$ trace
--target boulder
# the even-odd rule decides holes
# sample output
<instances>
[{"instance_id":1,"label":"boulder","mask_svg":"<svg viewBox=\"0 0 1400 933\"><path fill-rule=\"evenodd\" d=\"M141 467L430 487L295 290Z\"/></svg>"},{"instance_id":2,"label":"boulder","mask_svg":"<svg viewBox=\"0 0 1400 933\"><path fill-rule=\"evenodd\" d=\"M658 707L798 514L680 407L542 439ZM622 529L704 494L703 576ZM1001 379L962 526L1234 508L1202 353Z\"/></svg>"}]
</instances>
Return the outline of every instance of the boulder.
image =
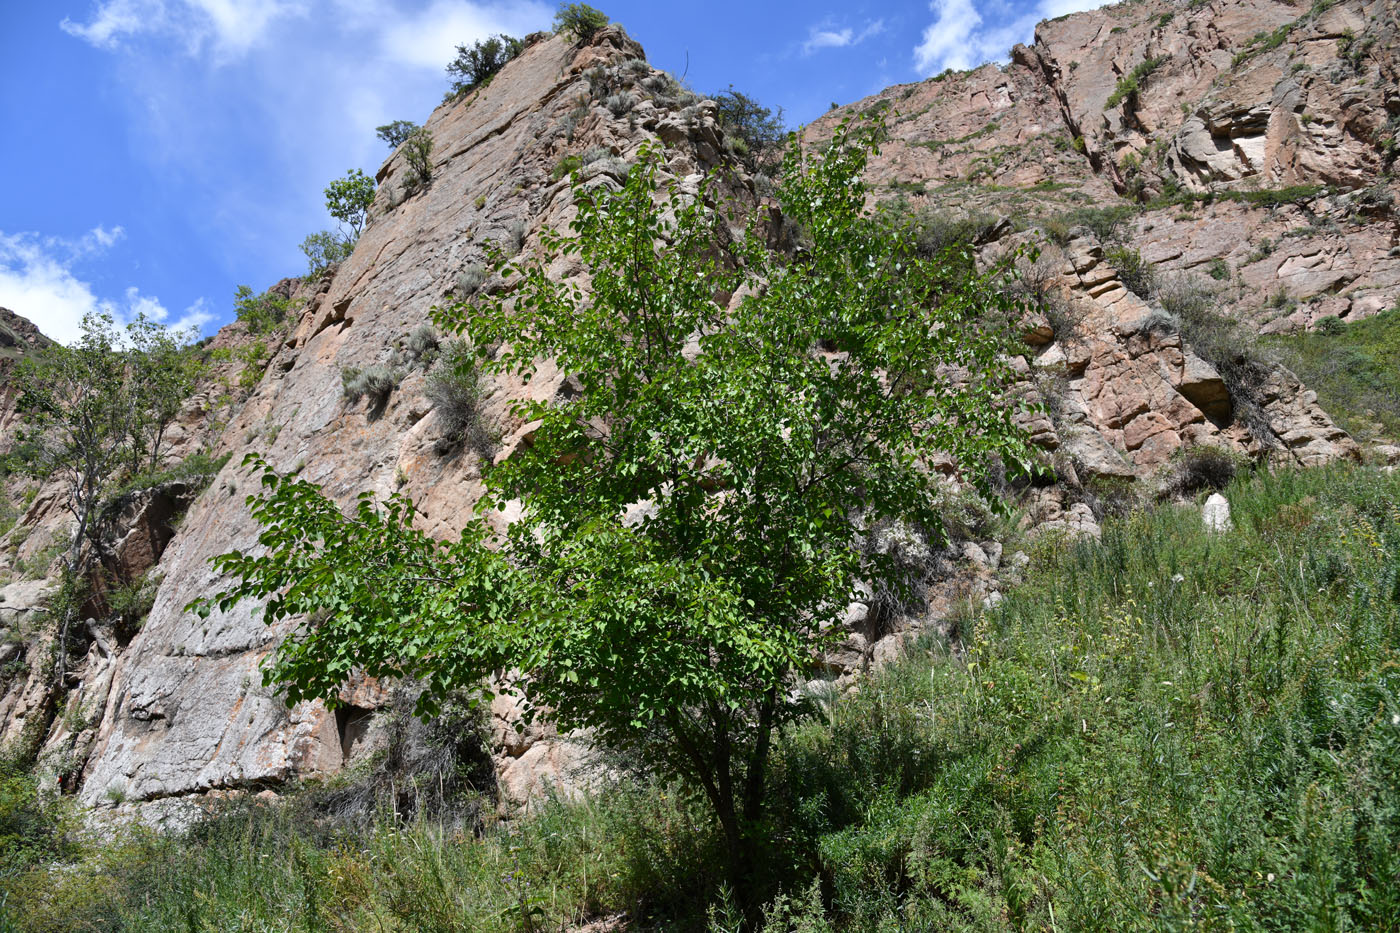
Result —
<instances>
[{"instance_id":1,"label":"boulder","mask_svg":"<svg viewBox=\"0 0 1400 933\"><path fill-rule=\"evenodd\" d=\"M1202 508L1202 520L1206 529L1214 533L1223 533L1233 528L1229 502L1221 493L1213 493L1206 501Z\"/></svg>"}]
</instances>

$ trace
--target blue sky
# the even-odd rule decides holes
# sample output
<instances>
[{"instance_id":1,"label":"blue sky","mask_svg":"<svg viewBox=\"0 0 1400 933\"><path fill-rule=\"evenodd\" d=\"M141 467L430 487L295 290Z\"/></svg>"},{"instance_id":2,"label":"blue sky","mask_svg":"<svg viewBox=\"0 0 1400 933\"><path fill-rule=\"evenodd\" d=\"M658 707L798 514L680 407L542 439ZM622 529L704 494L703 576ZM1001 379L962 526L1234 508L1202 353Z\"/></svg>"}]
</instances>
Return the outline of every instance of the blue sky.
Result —
<instances>
[{"instance_id":1,"label":"blue sky","mask_svg":"<svg viewBox=\"0 0 1400 933\"><path fill-rule=\"evenodd\" d=\"M121 321L143 312L174 326L196 325L206 335L231 319L231 296L239 283L260 289L305 268L297 245L308 232L331 227L321 192L327 182L355 166L373 174L387 152L373 128L397 117L422 122L441 98L454 45L498 32L521 35L552 22L554 3L423 0L0 0L0 126L7 128L0 166L7 187L0 203L0 304L35 321L51 337L70 340L84 311L105 308ZM598 5L643 43L653 64L674 71L703 93L733 85L771 106L782 106L793 125L897 83L1003 58L1014 41L1029 41L1037 20L1099 5L1093 0L944 0L845 4L713 2L697 6L614 0Z\"/></svg>"}]
</instances>

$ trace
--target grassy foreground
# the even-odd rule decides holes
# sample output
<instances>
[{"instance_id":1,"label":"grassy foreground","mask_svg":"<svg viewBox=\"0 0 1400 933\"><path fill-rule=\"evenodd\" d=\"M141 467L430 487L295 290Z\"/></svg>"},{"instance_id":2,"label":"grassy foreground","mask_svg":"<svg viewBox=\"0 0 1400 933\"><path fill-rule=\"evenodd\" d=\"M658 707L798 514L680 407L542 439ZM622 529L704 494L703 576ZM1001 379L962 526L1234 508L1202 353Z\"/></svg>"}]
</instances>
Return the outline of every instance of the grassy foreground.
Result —
<instances>
[{"instance_id":1,"label":"grassy foreground","mask_svg":"<svg viewBox=\"0 0 1400 933\"><path fill-rule=\"evenodd\" d=\"M1235 530L1209 536L1193 507L1165 507L1106 524L1102 543L1040 543L1025 581L995 610L964 622L962 653L927 642L863 689L782 738L768 846L773 902L765 932L844 930L1400 930L1400 476L1340 466L1242 477L1229 487ZM106 847L63 851L57 871L12 858L3 876L5 930L345 931L561 930L586 919L626 913L630 929L738 929L720 888L719 847L699 808L665 787L631 783L583 803L553 803L532 816L455 835L428 823L355 832L325 828L298 806L238 809L178 839L133 832ZM0 832L19 833L8 810Z\"/></svg>"}]
</instances>

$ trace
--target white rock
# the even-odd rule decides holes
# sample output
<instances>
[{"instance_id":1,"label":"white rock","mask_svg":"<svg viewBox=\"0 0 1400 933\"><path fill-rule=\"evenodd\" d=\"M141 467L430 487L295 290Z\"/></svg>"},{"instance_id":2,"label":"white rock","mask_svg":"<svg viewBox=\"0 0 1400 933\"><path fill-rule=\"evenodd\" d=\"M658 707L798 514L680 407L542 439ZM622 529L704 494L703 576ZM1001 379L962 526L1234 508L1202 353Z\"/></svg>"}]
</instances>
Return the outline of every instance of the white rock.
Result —
<instances>
[{"instance_id":1,"label":"white rock","mask_svg":"<svg viewBox=\"0 0 1400 933\"><path fill-rule=\"evenodd\" d=\"M965 542L962 547L962 556L966 560L980 568L986 568L990 566L990 562L987 555L983 549L973 542Z\"/></svg>"},{"instance_id":2,"label":"white rock","mask_svg":"<svg viewBox=\"0 0 1400 933\"><path fill-rule=\"evenodd\" d=\"M1230 530L1232 524L1229 502L1220 493L1214 493L1207 500L1202 508L1202 520L1207 530L1213 532L1224 532Z\"/></svg>"}]
</instances>

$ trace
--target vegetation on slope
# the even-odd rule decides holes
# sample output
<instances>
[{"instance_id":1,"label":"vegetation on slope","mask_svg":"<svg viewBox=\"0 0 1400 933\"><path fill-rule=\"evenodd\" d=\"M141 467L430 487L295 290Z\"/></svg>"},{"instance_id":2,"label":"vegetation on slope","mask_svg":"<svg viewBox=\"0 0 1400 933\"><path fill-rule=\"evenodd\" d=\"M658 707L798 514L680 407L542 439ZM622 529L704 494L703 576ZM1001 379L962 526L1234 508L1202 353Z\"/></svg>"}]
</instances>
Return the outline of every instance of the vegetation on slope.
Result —
<instances>
[{"instance_id":1,"label":"vegetation on slope","mask_svg":"<svg viewBox=\"0 0 1400 933\"><path fill-rule=\"evenodd\" d=\"M248 599L264 602L263 621L299 624L264 673L290 702L319 698L334 706L349 672L421 681L418 712L429 716L452 690L476 691L498 671L518 671L498 687L533 716L542 709L564 731L587 729L595 745L625 754L705 795L724 834L733 893L750 918L763 907L752 882L767 808L772 736L811 712L790 685L810 677L861 584L899 587L894 559L859 543L895 519L938 541L943 535L941 487L923 466L937 454L953 455L980 489L994 482L978 466L996 458L1014 472L1029 460L1025 439L1009 415L1006 322L1025 314L1000 265L980 275L969 262L920 257L912 232L867 209L861 176L877 130L841 127L818 159L787 158L777 195L786 215L809 233L801 256L776 254L756 222L716 260L708 184L696 198L657 179L660 160L644 149L620 190L601 194L576 184L575 241L542 233L541 252L499 270L522 281L510 295L482 294L435 317L469 341L478 371L531 382L541 359L577 375L581 392L568 400L515 402L514 416L537 425L531 443L486 472L479 514L522 503L523 515L501 536L485 518L472 519L456 541L439 542L414 525L415 506L405 497L362 494L351 518L313 483L278 474L255 454L243 461L262 473L262 493L248 500L265 552L230 551L213 559L228 588L190 603L203 615ZM367 394L381 408L397 379L379 367L346 377L347 395ZM591 295L554 282L548 269L572 252L590 277ZM725 314L715 305L715 291L748 296ZM643 501L648 513L633 522L628 511Z\"/></svg>"},{"instance_id":2,"label":"vegetation on slope","mask_svg":"<svg viewBox=\"0 0 1400 933\"><path fill-rule=\"evenodd\" d=\"M1236 527L1212 536L1193 506L1169 506L1106 523L1101 543L1041 541L1025 577L998 608L963 620L961 649L933 640L806 725L787 729L775 750L775 806L764 828L763 883L772 905L765 931L870 930L1395 929L1400 919L1400 784L1400 508L1400 478L1364 468L1340 467L1242 477L1227 489ZM55 872L9 870L4 905L12 929L547 930L588 918L627 914L631 929L736 929L737 915L725 905L720 845L701 807L672 787L625 779L618 787L579 803L549 802L536 813L461 837L428 822L337 833L298 806L242 807L177 839L133 832Z\"/></svg>"},{"instance_id":3,"label":"vegetation on slope","mask_svg":"<svg viewBox=\"0 0 1400 933\"><path fill-rule=\"evenodd\" d=\"M1359 438L1369 438L1379 434L1392 439L1400 439L1400 372L1394 363L1400 356L1400 306L1372 317L1349 323L1334 318L1321 320L1315 331L1266 339L1266 344L1276 348L1305 385L1317 392L1320 404L1340 426Z\"/></svg>"}]
</instances>

